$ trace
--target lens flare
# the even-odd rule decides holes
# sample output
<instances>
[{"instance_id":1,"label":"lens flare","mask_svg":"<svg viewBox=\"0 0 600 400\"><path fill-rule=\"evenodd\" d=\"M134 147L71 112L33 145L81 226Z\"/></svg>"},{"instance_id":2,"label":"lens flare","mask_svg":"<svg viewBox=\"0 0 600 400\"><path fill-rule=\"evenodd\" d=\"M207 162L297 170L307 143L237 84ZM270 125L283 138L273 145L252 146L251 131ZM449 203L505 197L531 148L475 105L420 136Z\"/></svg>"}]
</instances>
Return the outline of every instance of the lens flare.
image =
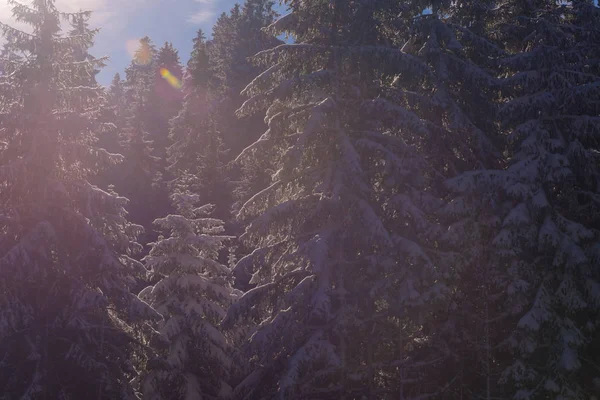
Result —
<instances>
[{"instance_id":1,"label":"lens flare","mask_svg":"<svg viewBox=\"0 0 600 400\"><path fill-rule=\"evenodd\" d=\"M173 87L177 89L181 89L182 85L181 81L175 76L172 74L165 68L161 68L160 71L160 75Z\"/></svg>"}]
</instances>

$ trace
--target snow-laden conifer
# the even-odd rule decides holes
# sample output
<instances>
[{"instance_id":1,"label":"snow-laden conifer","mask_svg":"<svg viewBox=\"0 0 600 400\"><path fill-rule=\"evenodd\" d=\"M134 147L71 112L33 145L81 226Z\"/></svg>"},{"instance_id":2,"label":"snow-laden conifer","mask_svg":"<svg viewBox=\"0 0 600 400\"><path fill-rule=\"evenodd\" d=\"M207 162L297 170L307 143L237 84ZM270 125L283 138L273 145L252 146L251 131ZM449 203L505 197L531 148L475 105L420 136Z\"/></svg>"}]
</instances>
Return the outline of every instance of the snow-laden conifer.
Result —
<instances>
[{"instance_id":1,"label":"snow-laden conifer","mask_svg":"<svg viewBox=\"0 0 600 400\"><path fill-rule=\"evenodd\" d=\"M262 29L272 23L276 15L273 0L247 0L241 5L236 5L227 13L223 13L218 19L213 27L213 34L207 48L209 54L210 88L217 104L213 117L224 148L228 150L227 161L231 161L247 146L257 140L267 127L260 114L247 115L241 118L236 118L235 112L247 98L240 93L262 70L261 66L255 65L249 58L260 51L273 47L281 42L272 34ZM269 179L270 159L266 156L256 160L256 168L248 168L244 167L229 174L235 189L234 193L236 202L233 206L236 210L262 186Z\"/></svg>"},{"instance_id":2,"label":"snow-laden conifer","mask_svg":"<svg viewBox=\"0 0 600 400\"><path fill-rule=\"evenodd\" d=\"M501 188L513 205L503 218L503 228L496 237L497 244L512 251L511 266L527 285L527 302L520 314L510 341L516 358L514 362L505 372L505 379L514 385L517 398L530 399L545 397L581 399L590 397L595 390L576 377L580 372L595 366L585 352L598 328L599 303L600 257L598 222L600 218L600 156L597 137L600 127L598 100L600 96L600 75L597 67L600 14L598 8L588 1L574 1L568 4L548 3L523 4L519 2L508 2L506 12L512 12L519 17L505 21L503 33L511 54L502 61L507 73L504 90L508 101L501 110L502 123L509 129L512 146L511 159Z\"/></svg>"},{"instance_id":3,"label":"snow-laden conifer","mask_svg":"<svg viewBox=\"0 0 600 400\"><path fill-rule=\"evenodd\" d=\"M445 274L454 259L437 247L434 238L441 232L430 215L441 202L432 186L442 169L424 153L428 145L437 146L435 135L444 130L419 115L419 104L434 103L423 91L433 73L431 67L419 58L388 44L392 41L383 33L400 11L397 4L381 1L356 3L311 1L289 3L292 10L269 27L274 33L292 33L297 41L261 52L254 58L266 68L243 92L250 97L239 111L242 115L266 108L267 131L238 157L239 162L251 164L262 157L270 157L275 167L270 184L250 198L240 209L239 218L250 222L241 239L255 251L238 261L236 271L251 273L251 288L230 308L225 325L257 324L243 351L253 360L247 376L234 390L237 398L369 398L401 398L413 395L436 396L446 387L422 381L423 369L439 362L449 353L432 328L430 318L446 295Z\"/></svg>"},{"instance_id":4,"label":"snow-laden conifer","mask_svg":"<svg viewBox=\"0 0 600 400\"><path fill-rule=\"evenodd\" d=\"M135 277L145 268L130 257L141 247L134 241L142 228L127 222L125 208L127 199L102 190L88 182L87 177L121 158L95 146L103 88L83 76L91 77L96 69L103 65L105 59L81 58L81 51L87 51L96 31L85 28L76 35L61 35L61 19L86 20L90 13L62 14L51 0L35 0L29 6L11 0L14 18L31 27L27 33L0 22L0 31L7 40L10 51L19 52L23 57L9 59L9 73L0 77L0 266L2 298L0 302L0 392L7 398L31 399L134 398L134 391L129 382L137 373L131 359L135 343L132 330L147 319L160 317L153 309L129 292Z\"/></svg>"},{"instance_id":5,"label":"snow-laden conifer","mask_svg":"<svg viewBox=\"0 0 600 400\"><path fill-rule=\"evenodd\" d=\"M452 187L471 199L479 199L482 221L489 220L482 264L492 277L493 309L496 313L487 318L500 353L494 360L505 395L519 399L556 398L584 399L594 393L593 375L594 365L586 354L597 337L598 293L598 192L598 141L592 138L598 132L597 105L599 76L593 60L597 59L598 9L586 1L561 4L550 2L506 2L495 9L490 35L503 45L507 52L497 63L504 75L500 85L503 103L498 119L507 135L507 167L503 170L472 171L451 182Z\"/></svg>"},{"instance_id":6,"label":"snow-laden conifer","mask_svg":"<svg viewBox=\"0 0 600 400\"><path fill-rule=\"evenodd\" d=\"M157 219L154 224L169 236L161 236L151 246L150 254L143 259L157 283L143 290L139 296L157 309L164 317L157 328L166 343L165 347L157 349L156 357L149 362L143 385L144 399L221 399L230 397L229 377L232 366L231 341L220 331L220 322L223 318L236 293L228 282L230 271L228 267L219 263L218 256L224 242L231 238L223 235L223 222L209 217L214 206L195 207L200 196L176 191L171 197L179 214Z\"/></svg>"},{"instance_id":7,"label":"snow-laden conifer","mask_svg":"<svg viewBox=\"0 0 600 400\"><path fill-rule=\"evenodd\" d=\"M153 91L150 98L149 109L149 114L145 116L149 123L148 129L155 148L154 154L160 158L160 172L163 173L168 164L167 159L167 149L172 143L169 137L169 132L170 128L169 124L170 120L178 114L182 106L184 95L182 89L182 84L184 73L183 68L180 61L178 52L170 42L167 42L157 51L154 69L154 78Z\"/></svg>"},{"instance_id":8,"label":"snow-laden conifer","mask_svg":"<svg viewBox=\"0 0 600 400\"><path fill-rule=\"evenodd\" d=\"M121 173L117 175L114 183L116 188L131 200L128 210L132 220L144 226L147 238L155 238L152 227L153 220L159 216L167 213L169 209L168 193L163 186L163 174L160 154L161 150L155 142L158 124L155 120L157 104L155 89L158 77L157 50L149 37L140 38L139 46L136 50L132 61L126 69L126 78L124 82L125 97L126 101L123 117L123 125L119 127L124 164L120 169ZM163 129L159 131L164 136L169 135L163 123Z\"/></svg>"},{"instance_id":9,"label":"snow-laden conifer","mask_svg":"<svg viewBox=\"0 0 600 400\"><path fill-rule=\"evenodd\" d=\"M507 349L500 346L507 337L507 319L509 315L503 308L510 279L490 243L499 220L495 201L496 190L485 182L475 181L472 190L467 193L457 189L456 183L470 178L473 170L483 171L496 170L504 166L502 137L498 128L497 116L499 85L497 60L505 54L504 49L492 40L486 28L492 19L493 2L463 2L425 1L416 3L427 10L415 8L410 19L404 18L397 39L405 42L403 48L428 64L432 72L427 84L421 89L422 101L406 101L436 132L422 142L436 167L435 192L445 199L432 214L440 222L440 232L427 234L427 239L434 242L438 251L443 249L452 260L445 282L450 289L446 310L437 313L428 329L446 346L448 352L441 362L428 368L425 380L440 387L447 396L468 396L474 398L493 398L505 394L498 383L501 370L499 363L507 358Z\"/></svg>"},{"instance_id":10,"label":"snow-laden conifer","mask_svg":"<svg viewBox=\"0 0 600 400\"><path fill-rule=\"evenodd\" d=\"M217 130L215 115L218 107L219 98L212 93L209 87L212 75L209 66L210 62L204 33L200 29L194 39L194 44L183 82L184 100L181 108L176 116L171 119L169 135L173 143L168 150L168 165L167 169L173 178L169 183L172 190L188 190L202 194L201 202L214 203L216 207L216 215L225 219L229 214L228 178L225 163L226 152L223 146L221 132Z\"/></svg>"}]
</instances>

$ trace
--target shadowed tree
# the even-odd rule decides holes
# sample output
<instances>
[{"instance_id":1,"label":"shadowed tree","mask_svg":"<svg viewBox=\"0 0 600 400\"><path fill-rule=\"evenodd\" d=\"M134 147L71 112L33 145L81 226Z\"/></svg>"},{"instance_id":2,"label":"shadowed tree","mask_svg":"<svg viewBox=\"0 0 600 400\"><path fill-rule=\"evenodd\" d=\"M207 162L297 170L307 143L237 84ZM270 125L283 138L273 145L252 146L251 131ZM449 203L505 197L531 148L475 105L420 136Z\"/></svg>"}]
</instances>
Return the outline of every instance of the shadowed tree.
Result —
<instances>
[{"instance_id":1,"label":"shadowed tree","mask_svg":"<svg viewBox=\"0 0 600 400\"><path fill-rule=\"evenodd\" d=\"M436 313L441 312L448 292L445 282L456 257L438 246L436 241L442 230L435 221L435 210L443 205L437 190L447 166L461 163L451 150L452 133L426 118L430 106L437 104L430 97L435 85L434 68L426 61L400 50L392 41L403 5L385 1L357 2L317 1L287 2L291 12L272 24L270 31L279 34L289 33L295 38L295 44L281 44L254 57L265 69L243 92L250 97L238 111L243 115L266 109L267 132L240 154L237 161L251 168L269 158L273 169L270 183L243 204L237 217L248 223L241 240L253 251L237 263L235 272L251 274L250 289L230 309L224 325L238 327L246 323L254 330L242 348L250 362L248 373L235 388L236 399L372 398L385 399L434 397L441 394L449 384L428 381L423 372L442 362L450 352L435 331Z\"/></svg>"}]
</instances>

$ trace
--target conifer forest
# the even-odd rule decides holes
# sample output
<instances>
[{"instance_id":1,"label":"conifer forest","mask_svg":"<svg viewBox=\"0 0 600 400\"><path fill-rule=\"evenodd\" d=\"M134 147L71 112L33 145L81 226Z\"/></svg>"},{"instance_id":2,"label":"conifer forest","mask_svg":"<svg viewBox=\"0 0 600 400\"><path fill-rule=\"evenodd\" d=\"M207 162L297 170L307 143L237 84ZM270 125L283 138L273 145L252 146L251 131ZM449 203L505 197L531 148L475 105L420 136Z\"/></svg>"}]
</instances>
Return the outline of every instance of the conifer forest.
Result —
<instances>
[{"instance_id":1,"label":"conifer forest","mask_svg":"<svg viewBox=\"0 0 600 400\"><path fill-rule=\"evenodd\" d=\"M140 39L129 66L105 86L97 82L97 74L111 61L94 53L93 11L63 12L54 0L6 0L14 17L0 22L0 261L0 400L600 400L600 8L593 0L283 0L247 0L220 15L211 32L198 31L187 63L169 41L162 45L149 36Z\"/></svg>"}]
</instances>

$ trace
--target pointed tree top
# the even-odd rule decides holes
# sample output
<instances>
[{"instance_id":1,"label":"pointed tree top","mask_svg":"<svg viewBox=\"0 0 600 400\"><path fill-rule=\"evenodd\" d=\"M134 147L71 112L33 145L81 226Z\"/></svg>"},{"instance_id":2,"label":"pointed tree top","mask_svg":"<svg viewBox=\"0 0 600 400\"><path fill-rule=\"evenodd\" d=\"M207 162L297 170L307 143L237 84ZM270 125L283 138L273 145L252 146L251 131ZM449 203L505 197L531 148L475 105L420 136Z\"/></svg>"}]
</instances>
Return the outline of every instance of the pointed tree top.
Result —
<instances>
[{"instance_id":1,"label":"pointed tree top","mask_svg":"<svg viewBox=\"0 0 600 400\"><path fill-rule=\"evenodd\" d=\"M200 27L197 32L196 36L193 40L195 46L196 45L199 43L203 43L206 41L206 37L203 30Z\"/></svg>"},{"instance_id":2,"label":"pointed tree top","mask_svg":"<svg viewBox=\"0 0 600 400\"><path fill-rule=\"evenodd\" d=\"M168 42L164 42L166 43L160 48L158 52L157 59L159 65L179 65L180 61L178 53L178 50L173 47L172 43Z\"/></svg>"},{"instance_id":3,"label":"pointed tree top","mask_svg":"<svg viewBox=\"0 0 600 400\"><path fill-rule=\"evenodd\" d=\"M142 65L146 65L152 62L154 57L156 53L155 47L152 43L151 39L147 36L144 37L139 40L139 46L136 50L134 54L133 60L135 64Z\"/></svg>"}]
</instances>

